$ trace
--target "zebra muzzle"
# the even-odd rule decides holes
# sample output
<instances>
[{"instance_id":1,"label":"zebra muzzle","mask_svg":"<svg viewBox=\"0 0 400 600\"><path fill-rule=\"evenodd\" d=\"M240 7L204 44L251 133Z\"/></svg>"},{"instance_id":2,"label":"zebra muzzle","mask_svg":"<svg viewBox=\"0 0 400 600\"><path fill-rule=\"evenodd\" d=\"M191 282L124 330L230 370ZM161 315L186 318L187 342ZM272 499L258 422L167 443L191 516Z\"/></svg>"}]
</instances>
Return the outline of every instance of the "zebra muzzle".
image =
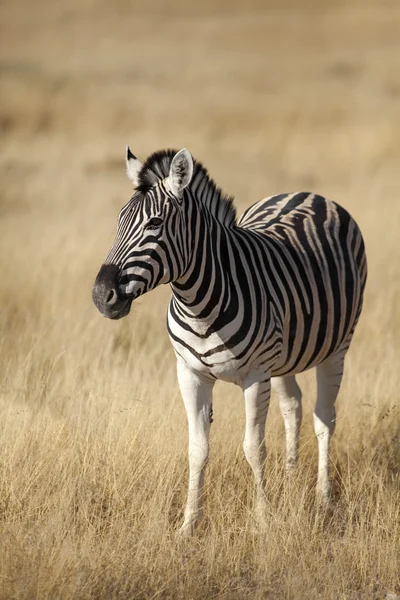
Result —
<instances>
[{"instance_id":1,"label":"zebra muzzle","mask_svg":"<svg viewBox=\"0 0 400 600\"><path fill-rule=\"evenodd\" d=\"M118 319L125 316L129 313L131 301L121 295L118 288L120 269L115 265L110 264L102 266L96 278L92 291L93 302L103 316L113 319Z\"/></svg>"}]
</instances>

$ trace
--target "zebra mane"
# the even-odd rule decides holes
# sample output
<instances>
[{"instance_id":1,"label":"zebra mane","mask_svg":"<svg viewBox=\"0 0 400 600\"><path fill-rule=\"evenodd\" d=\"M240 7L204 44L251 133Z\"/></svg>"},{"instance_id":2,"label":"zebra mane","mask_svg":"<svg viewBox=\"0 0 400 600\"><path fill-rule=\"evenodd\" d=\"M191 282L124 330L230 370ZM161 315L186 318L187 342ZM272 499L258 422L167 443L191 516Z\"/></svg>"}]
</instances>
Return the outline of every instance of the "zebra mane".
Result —
<instances>
[{"instance_id":1,"label":"zebra mane","mask_svg":"<svg viewBox=\"0 0 400 600\"><path fill-rule=\"evenodd\" d=\"M234 226L236 222L236 209L233 204L233 197L225 194L222 191L215 183L209 175L207 170L200 161L193 159L193 174L192 179L188 187L192 192L195 198L220 222L227 227ZM138 176L139 182L137 189L145 193L158 182L168 176L170 171L170 166L173 158L178 151L173 149L168 149L155 152L147 158L140 171Z\"/></svg>"}]
</instances>

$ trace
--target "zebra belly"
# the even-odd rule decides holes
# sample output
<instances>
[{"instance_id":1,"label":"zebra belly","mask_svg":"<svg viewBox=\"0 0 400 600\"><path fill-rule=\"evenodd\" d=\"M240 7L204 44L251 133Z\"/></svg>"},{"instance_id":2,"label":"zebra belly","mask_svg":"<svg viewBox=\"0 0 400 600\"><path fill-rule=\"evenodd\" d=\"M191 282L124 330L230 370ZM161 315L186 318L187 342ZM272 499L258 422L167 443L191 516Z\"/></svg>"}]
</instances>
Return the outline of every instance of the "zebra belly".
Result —
<instances>
[{"instance_id":1,"label":"zebra belly","mask_svg":"<svg viewBox=\"0 0 400 600\"><path fill-rule=\"evenodd\" d=\"M310 362L305 356L296 366L291 366L289 361L283 364L278 361L271 370L271 377L277 377L293 375L303 372L312 368L316 366L322 362L334 352L326 352Z\"/></svg>"},{"instance_id":2,"label":"zebra belly","mask_svg":"<svg viewBox=\"0 0 400 600\"><path fill-rule=\"evenodd\" d=\"M251 369L249 366L242 367L239 361L236 360L232 353L227 350L225 352L225 356L221 356L220 352L218 356L211 359L195 355L192 351L171 339L174 349L178 359L184 361L187 366L193 371L211 379L216 379L239 385L246 377Z\"/></svg>"},{"instance_id":3,"label":"zebra belly","mask_svg":"<svg viewBox=\"0 0 400 600\"><path fill-rule=\"evenodd\" d=\"M216 379L235 384L241 386L245 379L256 373L265 374L266 378L272 373L275 362L280 358L282 347L282 339L278 336L268 340L266 339L259 345L255 353L254 348L249 350L246 354L240 353L235 354L235 350L226 349L213 353L207 351L201 352L202 348L201 345L197 345L195 350L193 346L185 343L184 339L178 340L170 335L171 342L177 356L178 361L181 360L193 371L211 379Z\"/></svg>"}]
</instances>

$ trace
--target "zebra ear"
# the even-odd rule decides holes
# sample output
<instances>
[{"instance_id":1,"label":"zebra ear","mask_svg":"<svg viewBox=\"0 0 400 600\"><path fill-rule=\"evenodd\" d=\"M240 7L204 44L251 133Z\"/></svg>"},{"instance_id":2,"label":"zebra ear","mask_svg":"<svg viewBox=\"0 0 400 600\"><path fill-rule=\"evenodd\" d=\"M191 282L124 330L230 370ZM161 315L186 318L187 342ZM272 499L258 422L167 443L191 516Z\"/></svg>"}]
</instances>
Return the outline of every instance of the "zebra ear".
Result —
<instances>
[{"instance_id":1,"label":"zebra ear","mask_svg":"<svg viewBox=\"0 0 400 600\"><path fill-rule=\"evenodd\" d=\"M136 188L139 182L138 177L139 173L142 167L142 163L134 156L130 150L129 145L126 148L126 161L127 175L129 179L133 184Z\"/></svg>"},{"instance_id":2,"label":"zebra ear","mask_svg":"<svg viewBox=\"0 0 400 600\"><path fill-rule=\"evenodd\" d=\"M193 174L193 160L191 155L188 150L184 148L179 151L173 158L171 163L169 176L168 178L169 184L173 193L178 196L182 193L183 189L189 185Z\"/></svg>"}]
</instances>

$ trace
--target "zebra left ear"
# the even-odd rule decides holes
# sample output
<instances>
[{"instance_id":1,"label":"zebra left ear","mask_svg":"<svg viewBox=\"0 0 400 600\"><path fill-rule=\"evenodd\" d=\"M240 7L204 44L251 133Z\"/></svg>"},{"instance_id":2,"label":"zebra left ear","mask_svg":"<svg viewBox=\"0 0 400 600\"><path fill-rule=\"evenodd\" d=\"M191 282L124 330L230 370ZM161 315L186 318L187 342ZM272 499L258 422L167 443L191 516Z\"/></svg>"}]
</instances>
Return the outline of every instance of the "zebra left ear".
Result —
<instances>
[{"instance_id":1,"label":"zebra left ear","mask_svg":"<svg viewBox=\"0 0 400 600\"><path fill-rule=\"evenodd\" d=\"M127 175L128 177L136 188L139 182L138 177L139 173L143 165L131 152L128 145L126 148L126 161Z\"/></svg>"},{"instance_id":2,"label":"zebra left ear","mask_svg":"<svg viewBox=\"0 0 400 600\"><path fill-rule=\"evenodd\" d=\"M188 150L184 148L179 151L173 158L171 163L169 176L168 178L169 184L173 193L178 196L182 193L184 188L188 186L191 180L193 173L193 160L191 155Z\"/></svg>"}]
</instances>

